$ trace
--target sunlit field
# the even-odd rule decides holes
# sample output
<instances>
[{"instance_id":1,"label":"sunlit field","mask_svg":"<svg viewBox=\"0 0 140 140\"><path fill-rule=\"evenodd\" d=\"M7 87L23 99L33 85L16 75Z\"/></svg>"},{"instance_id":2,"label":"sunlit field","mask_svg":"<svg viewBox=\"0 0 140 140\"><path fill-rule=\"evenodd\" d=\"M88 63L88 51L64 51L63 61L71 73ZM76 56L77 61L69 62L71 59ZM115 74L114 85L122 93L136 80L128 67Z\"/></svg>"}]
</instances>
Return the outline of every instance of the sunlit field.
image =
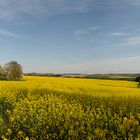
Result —
<instances>
[{"instance_id":1,"label":"sunlit field","mask_svg":"<svg viewBox=\"0 0 140 140\"><path fill-rule=\"evenodd\" d=\"M112 140L113 139L140 139L140 90L138 87L138 83L134 82L111 80L78 79L74 78L64 78L42 77L36 77L26 76L23 81L0 81L0 135L1 139L37 139L41 140L48 139L75 139L73 140L82 139L94 139L98 140L99 139L103 140L108 139Z\"/></svg>"}]
</instances>

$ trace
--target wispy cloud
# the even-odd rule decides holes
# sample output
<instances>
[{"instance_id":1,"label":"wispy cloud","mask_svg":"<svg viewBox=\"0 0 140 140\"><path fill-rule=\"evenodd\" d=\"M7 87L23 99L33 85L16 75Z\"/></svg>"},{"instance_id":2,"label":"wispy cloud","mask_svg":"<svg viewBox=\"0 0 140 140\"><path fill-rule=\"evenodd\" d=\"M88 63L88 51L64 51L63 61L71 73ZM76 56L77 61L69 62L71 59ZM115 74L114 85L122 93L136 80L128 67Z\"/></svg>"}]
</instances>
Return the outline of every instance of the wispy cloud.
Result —
<instances>
[{"instance_id":1,"label":"wispy cloud","mask_svg":"<svg viewBox=\"0 0 140 140\"><path fill-rule=\"evenodd\" d=\"M88 10L101 9L111 7L117 7L136 6L140 6L140 1L138 0L116 0L118 1L112 0L75 0L71 1L67 0L11 0L0 0L0 19L12 19L18 16L22 13L26 13L25 14L39 17L41 16L46 17L60 14L75 13L84 13L90 11Z\"/></svg>"},{"instance_id":2,"label":"wispy cloud","mask_svg":"<svg viewBox=\"0 0 140 140\"><path fill-rule=\"evenodd\" d=\"M18 37L18 35L12 32L2 29L0 29L0 35L8 36L16 38Z\"/></svg>"},{"instance_id":3,"label":"wispy cloud","mask_svg":"<svg viewBox=\"0 0 140 140\"><path fill-rule=\"evenodd\" d=\"M81 39L81 36L87 34L91 33L99 29L99 27L97 26L93 26L83 29L75 31L74 34L77 39Z\"/></svg>"},{"instance_id":4,"label":"wispy cloud","mask_svg":"<svg viewBox=\"0 0 140 140\"><path fill-rule=\"evenodd\" d=\"M136 6L140 6L140 1L138 0L94 0L94 2L95 8L99 9L106 8L123 8L135 6L136 8Z\"/></svg>"},{"instance_id":5,"label":"wispy cloud","mask_svg":"<svg viewBox=\"0 0 140 140\"><path fill-rule=\"evenodd\" d=\"M111 36L118 36L123 37L130 36L130 34L129 33L121 32L115 32L108 34Z\"/></svg>"},{"instance_id":6,"label":"wispy cloud","mask_svg":"<svg viewBox=\"0 0 140 140\"><path fill-rule=\"evenodd\" d=\"M140 44L140 36L135 36L137 37L131 37L127 39L128 44L131 45L136 45Z\"/></svg>"},{"instance_id":7,"label":"wispy cloud","mask_svg":"<svg viewBox=\"0 0 140 140\"><path fill-rule=\"evenodd\" d=\"M46 17L54 15L70 13L77 13L86 12L91 9L91 3L93 3L92 0L77 0L73 1L65 0L22 0L12 0L14 1L8 0L0 0L0 19L12 19L18 16L22 13L26 13L25 14L39 17L41 16Z\"/></svg>"},{"instance_id":8,"label":"wispy cloud","mask_svg":"<svg viewBox=\"0 0 140 140\"><path fill-rule=\"evenodd\" d=\"M133 47L140 45L140 37L138 34L136 37L136 35L125 32L113 32L108 34L113 37L121 37L122 40L119 46L122 47L128 47L135 46ZM138 30L137 28L136 30Z\"/></svg>"},{"instance_id":9,"label":"wispy cloud","mask_svg":"<svg viewBox=\"0 0 140 140\"><path fill-rule=\"evenodd\" d=\"M134 37L130 37L125 39L124 42L125 43L120 44L120 47L132 47L130 46L134 47L140 45L140 36L136 36Z\"/></svg>"},{"instance_id":10,"label":"wispy cloud","mask_svg":"<svg viewBox=\"0 0 140 140\"><path fill-rule=\"evenodd\" d=\"M127 1L129 5L138 6L140 6L140 1L138 0L126 0L126 3Z\"/></svg>"}]
</instances>

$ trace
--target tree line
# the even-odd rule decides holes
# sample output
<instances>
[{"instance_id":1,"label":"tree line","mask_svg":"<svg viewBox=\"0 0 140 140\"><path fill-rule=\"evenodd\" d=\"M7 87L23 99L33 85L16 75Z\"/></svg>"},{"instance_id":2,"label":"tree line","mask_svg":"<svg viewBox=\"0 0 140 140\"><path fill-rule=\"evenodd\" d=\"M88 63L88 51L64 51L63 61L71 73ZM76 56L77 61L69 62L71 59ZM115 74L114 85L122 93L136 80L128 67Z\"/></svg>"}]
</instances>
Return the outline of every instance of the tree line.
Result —
<instances>
[{"instance_id":1,"label":"tree line","mask_svg":"<svg viewBox=\"0 0 140 140\"><path fill-rule=\"evenodd\" d=\"M43 74L35 73L28 73L30 74L26 74L24 75L37 76L46 76L61 77L65 77L78 78L82 78L99 79L106 79L111 80L109 79L118 80L127 80L139 82L139 85L138 85L140 88L140 78L139 74L135 75L136 74L130 75L133 77L129 78L114 78L116 79L110 78L111 75L94 74L90 75L84 74L57 74L47 73ZM23 69L21 65L15 61L12 61L7 63L2 67L0 64L0 80L21 80L23 77ZM129 75L127 74L125 75L129 77ZM122 76L124 76L123 74Z\"/></svg>"},{"instance_id":2,"label":"tree line","mask_svg":"<svg viewBox=\"0 0 140 140\"><path fill-rule=\"evenodd\" d=\"M0 64L0 80L21 80L23 77L23 71L22 66L15 61L12 61L7 63L2 67Z\"/></svg>"}]
</instances>

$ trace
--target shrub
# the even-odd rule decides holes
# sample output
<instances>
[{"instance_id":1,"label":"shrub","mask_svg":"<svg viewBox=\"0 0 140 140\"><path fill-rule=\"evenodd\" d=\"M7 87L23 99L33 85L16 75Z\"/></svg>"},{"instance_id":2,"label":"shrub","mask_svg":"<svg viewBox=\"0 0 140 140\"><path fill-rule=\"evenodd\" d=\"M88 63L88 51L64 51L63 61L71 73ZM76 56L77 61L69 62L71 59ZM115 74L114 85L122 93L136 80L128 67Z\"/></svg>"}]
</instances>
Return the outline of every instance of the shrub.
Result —
<instances>
[{"instance_id":1,"label":"shrub","mask_svg":"<svg viewBox=\"0 0 140 140\"><path fill-rule=\"evenodd\" d=\"M136 77L135 81L138 82L140 82L140 76Z\"/></svg>"}]
</instances>

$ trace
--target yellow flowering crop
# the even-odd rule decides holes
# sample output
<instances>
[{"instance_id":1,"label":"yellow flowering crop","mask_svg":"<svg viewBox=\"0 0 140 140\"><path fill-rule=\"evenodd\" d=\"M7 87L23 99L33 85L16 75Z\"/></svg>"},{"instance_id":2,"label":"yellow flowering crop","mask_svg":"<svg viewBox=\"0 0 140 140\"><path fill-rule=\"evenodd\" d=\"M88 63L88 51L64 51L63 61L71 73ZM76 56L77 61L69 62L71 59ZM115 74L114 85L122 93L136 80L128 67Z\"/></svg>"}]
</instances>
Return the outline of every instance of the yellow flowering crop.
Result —
<instances>
[{"instance_id":1,"label":"yellow flowering crop","mask_svg":"<svg viewBox=\"0 0 140 140\"><path fill-rule=\"evenodd\" d=\"M111 80L78 79L74 78L62 78L29 76L25 76L23 81L0 81L0 139L31 139L35 140L54 139L67 139L71 140L84 139L108 139L112 140L119 139L139 139L140 135L140 90L138 87L138 83L134 82Z\"/></svg>"}]
</instances>

